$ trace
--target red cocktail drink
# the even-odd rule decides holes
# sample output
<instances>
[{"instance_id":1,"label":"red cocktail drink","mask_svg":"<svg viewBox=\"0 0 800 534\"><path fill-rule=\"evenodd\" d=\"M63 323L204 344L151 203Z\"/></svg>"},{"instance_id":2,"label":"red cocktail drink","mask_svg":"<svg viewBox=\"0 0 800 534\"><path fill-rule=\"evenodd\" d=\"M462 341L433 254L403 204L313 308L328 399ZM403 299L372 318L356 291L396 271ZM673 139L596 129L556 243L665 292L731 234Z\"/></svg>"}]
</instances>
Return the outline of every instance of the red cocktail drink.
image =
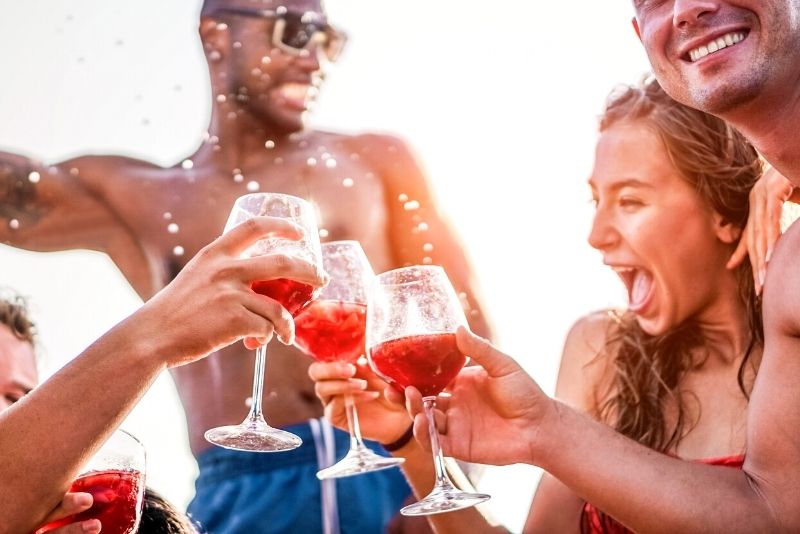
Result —
<instances>
[{"instance_id":1,"label":"red cocktail drink","mask_svg":"<svg viewBox=\"0 0 800 534\"><path fill-rule=\"evenodd\" d=\"M277 301L294 317L314 298L314 288L307 284L284 278L253 282L252 289L256 292L271 298Z\"/></svg>"},{"instance_id":2,"label":"red cocktail drink","mask_svg":"<svg viewBox=\"0 0 800 534\"><path fill-rule=\"evenodd\" d=\"M49 524L37 530L35 534L41 534L68 524L89 519L100 519L103 534L126 534L133 533L141 514L143 489L143 474L138 471L116 470L107 470L88 473L78 478L70 487L70 492L84 492L91 493L94 500L91 508L81 513Z\"/></svg>"},{"instance_id":3,"label":"red cocktail drink","mask_svg":"<svg viewBox=\"0 0 800 534\"><path fill-rule=\"evenodd\" d=\"M295 322L295 342L299 348L317 360L326 362L339 361L355 362L365 351L366 305L332 300L318 300L313 302L298 315Z\"/></svg>"},{"instance_id":4,"label":"red cocktail drink","mask_svg":"<svg viewBox=\"0 0 800 534\"><path fill-rule=\"evenodd\" d=\"M457 349L455 334L451 333L416 335L395 339L381 343L371 348L370 353L371 359L376 371L396 387L403 388L410 386L416 387L424 397L436 396L454 379L466 362L466 357Z\"/></svg>"}]
</instances>

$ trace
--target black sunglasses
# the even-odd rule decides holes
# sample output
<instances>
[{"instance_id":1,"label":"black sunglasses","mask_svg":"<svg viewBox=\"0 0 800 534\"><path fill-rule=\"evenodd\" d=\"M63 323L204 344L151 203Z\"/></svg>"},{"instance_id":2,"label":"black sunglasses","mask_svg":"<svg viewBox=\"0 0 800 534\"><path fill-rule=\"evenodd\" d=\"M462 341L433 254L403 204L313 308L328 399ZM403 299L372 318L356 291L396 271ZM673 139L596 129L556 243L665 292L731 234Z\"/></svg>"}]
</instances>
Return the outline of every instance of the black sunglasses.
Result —
<instances>
[{"instance_id":1,"label":"black sunglasses","mask_svg":"<svg viewBox=\"0 0 800 534\"><path fill-rule=\"evenodd\" d=\"M271 32L271 42L273 46L291 55L300 56L308 55L314 46L320 46L327 59L332 62L337 60L346 42L347 38L345 33L333 27L317 14L312 12L300 13L289 11L282 7L277 10L264 10L239 7L227 7L214 10L211 14L225 13L250 17L267 18L274 20L274 24Z\"/></svg>"}]
</instances>

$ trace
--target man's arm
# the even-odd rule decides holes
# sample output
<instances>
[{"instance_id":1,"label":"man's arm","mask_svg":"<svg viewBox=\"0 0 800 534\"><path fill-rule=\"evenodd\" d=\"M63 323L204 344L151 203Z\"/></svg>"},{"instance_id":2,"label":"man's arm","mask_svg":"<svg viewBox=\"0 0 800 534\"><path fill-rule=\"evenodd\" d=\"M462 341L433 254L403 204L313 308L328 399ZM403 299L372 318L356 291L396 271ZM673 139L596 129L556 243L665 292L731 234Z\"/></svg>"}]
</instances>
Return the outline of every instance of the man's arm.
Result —
<instances>
[{"instance_id":1,"label":"man's arm","mask_svg":"<svg viewBox=\"0 0 800 534\"><path fill-rule=\"evenodd\" d=\"M112 171L102 178L108 183L114 182L115 158L103 156L86 156L47 166L23 156L0 152L0 242L21 248L38 251L50 251L82 248L107 252L119 233L129 233L102 196L87 185L83 175L96 172L99 167Z\"/></svg>"},{"instance_id":2,"label":"man's arm","mask_svg":"<svg viewBox=\"0 0 800 534\"><path fill-rule=\"evenodd\" d=\"M444 267L456 291L461 297L471 329L484 337L491 337L490 324L479 302L479 292L472 268L464 248L440 211L427 180L408 147L403 141L389 136L366 135L359 138L364 144L364 153L381 173L387 192L386 200L389 217L390 241L392 252L398 266L429 263Z\"/></svg>"},{"instance_id":3,"label":"man's arm","mask_svg":"<svg viewBox=\"0 0 800 534\"><path fill-rule=\"evenodd\" d=\"M177 278L130 317L115 327L43 384L0 415L0 534L33 531L60 501L81 467L121 422L163 369L191 362L247 336L252 349L254 337L267 342L274 330L285 343L292 343L293 324L290 314L275 301L255 293L249 287L255 279L288 277L317 287L323 284L322 275L306 262L286 256L261 256L241 260L240 254L257 240L269 235L279 235L288 239L299 239L302 230L285 220L261 217L250 220L227 233L202 250L190 261Z\"/></svg>"}]
</instances>

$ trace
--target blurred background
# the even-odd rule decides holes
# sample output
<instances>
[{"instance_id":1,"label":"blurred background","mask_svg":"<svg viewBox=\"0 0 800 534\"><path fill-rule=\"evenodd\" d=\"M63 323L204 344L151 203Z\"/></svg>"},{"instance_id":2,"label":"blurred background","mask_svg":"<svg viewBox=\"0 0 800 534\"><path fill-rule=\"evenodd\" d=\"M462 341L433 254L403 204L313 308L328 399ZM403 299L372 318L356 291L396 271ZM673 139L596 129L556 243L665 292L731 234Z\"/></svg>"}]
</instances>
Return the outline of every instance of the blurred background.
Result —
<instances>
[{"instance_id":1,"label":"blurred background","mask_svg":"<svg viewBox=\"0 0 800 534\"><path fill-rule=\"evenodd\" d=\"M632 9L627 1L526 2L497 0L489 4L451 0L328 0L329 17L351 37L342 60L331 71L309 125L346 132L379 131L397 134L410 142L431 179L443 208L458 230L475 264L500 348L518 358L545 390L553 392L563 339L572 322L587 312L625 302L624 290L615 275L601 265L600 257L586 243L592 212L587 180L591 171L597 120L607 94L618 82L635 83L649 66L630 25ZM210 115L210 89L197 31L200 1L16 0L0 0L0 148L54 162L83 153L125 154L169 167L192 153L201 141ZM11 286L31 299L40 331L44 379L142 303L103 254L79 251L47 254L28 253L0 245L0 286ZM164 374L123 426L143 440L148 450L148 483L182 507L192 498L196 466L189 452L182 413L171 379ZM489 509L512 530L520 531L540 472L529 466L489 468L479 487L493 496Z\"/></svg>"}]
</instances>

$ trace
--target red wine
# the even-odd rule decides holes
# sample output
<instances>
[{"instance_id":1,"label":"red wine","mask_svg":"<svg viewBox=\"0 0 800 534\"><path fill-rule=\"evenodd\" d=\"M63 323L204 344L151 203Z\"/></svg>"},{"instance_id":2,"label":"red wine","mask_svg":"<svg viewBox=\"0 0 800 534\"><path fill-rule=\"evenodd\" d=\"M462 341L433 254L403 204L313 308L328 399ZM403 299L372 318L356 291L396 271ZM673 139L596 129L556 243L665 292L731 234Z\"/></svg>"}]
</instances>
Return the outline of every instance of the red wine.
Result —
<instances>
[{"instance_id":1,"label":"red wine","mask_svg":"<svg viewBox=\"0 0 800 534\"><path fill-rule=\"evenodd\" d=\"M295 321L295 342L299 348L317 360L327 362L338 361L355 362L365 351L366 305L332 300L318 300L313 302L298 315Z\"/></svg>"},{"instance_id":2,"label":"red wine","mask_svg":"<svg viewBox=\"0 0 800 534\"><path fill-rule=\"evenodd\" d=\"M80 513L51 523L37 530L35 534L40 534L71 523L91 519L100 519L103 534L126 534L134 532L134 528L141 513L143 502L143 474L137 471L107 470L94 472L79 477L71 486L69 492L87 492L93 494L94 502L90 509Z\"/></svg>"},{"instance_id":3,"label":"red wine","mask_svg":"<svg viewBox=\"0 0 800 534\"><path fill-rule=\"evenodd\" d=\"M260 281L253 282L252 287L253 291L271 298L279 302L292 316L296 316L314 297L314 288L307 284L284 278Z\"/></svg>"},{"instance_id":4,"label":"red wine","mask_svg":"<svg viewBox=\"0 0 800 534\"><path fill-rule=\"evenodd\" d=\"M454 379L466 362L466 357L457 349L455 334L451 333L416 335L395 339L376 345L370 349L370 356L376 371L391 383L402 388L414 385L424 396L436 396Z\"/></svg>"}]
</instances>

